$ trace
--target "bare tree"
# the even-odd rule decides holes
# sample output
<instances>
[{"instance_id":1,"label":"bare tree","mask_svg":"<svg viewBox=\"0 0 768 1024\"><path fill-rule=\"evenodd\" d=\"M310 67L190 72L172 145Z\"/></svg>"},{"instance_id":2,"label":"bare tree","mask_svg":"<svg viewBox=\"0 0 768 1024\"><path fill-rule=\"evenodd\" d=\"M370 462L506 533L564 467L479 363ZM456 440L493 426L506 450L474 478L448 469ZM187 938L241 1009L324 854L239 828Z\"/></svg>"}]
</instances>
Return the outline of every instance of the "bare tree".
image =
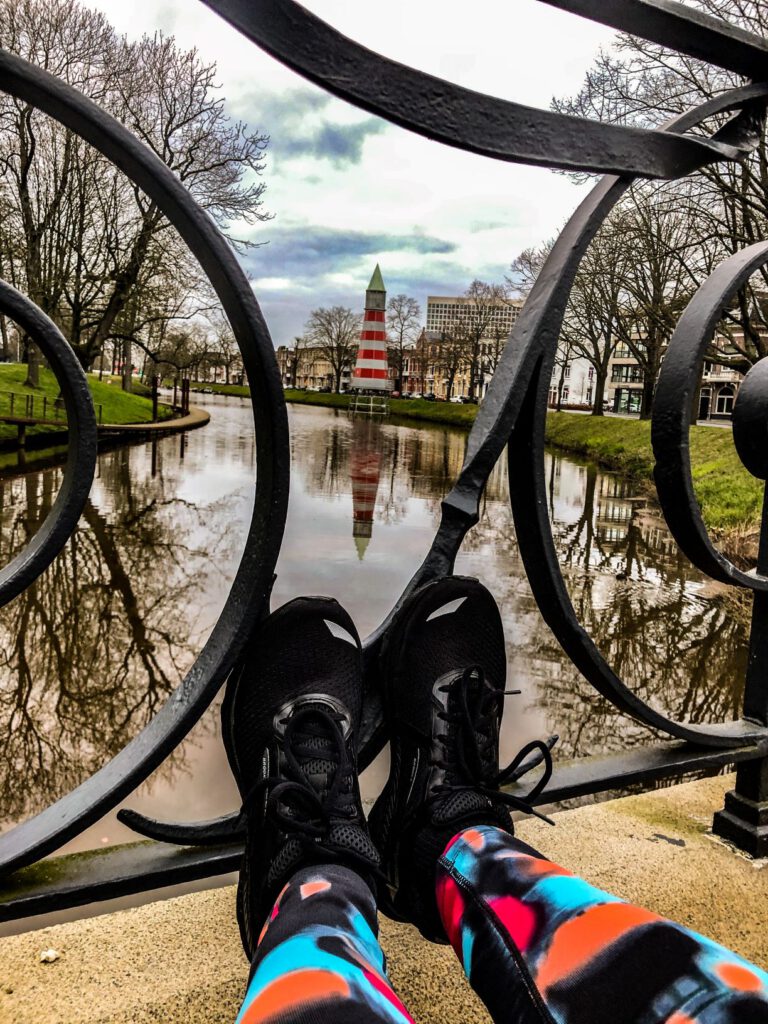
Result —
<instances>
[{"instance_id":1,"label":"bare tree","mask_svg":"<svg viewBox=\"0 0 768 1024\"><path fill-rule=\"evenodd\" d=\"M595 384L592 396L592 415L602 416L610 362L618 344L628 262L632 257L623 232L614 219L610 219L598 234L584 256L578 269L567 307L562 330L563 337L572 352L588 361L592 369Z\"/></svg>"},{"instance_id":2,"label":"bare tree","mask_svg":"<svg viewBox=\"0 0 768 1024\"><path fill-rule=\"evenodd\" d=\"M388 349L389 363L395 370L395 390L403 390L403 369L407 350L413 345L420 330L421 310L417 300L402 293L391 297L387 304L387 331L389 339Z\"/></svg>"},{"instance_id":3,"label":"bare tree","mask_svg":"<svg viewBox=\"0 0 768 1024\"><path fill-rule=\"evenodd\" d=\"M313 341L317 343L320 353L331 365L334 383L334 390L338 393L340 389L341 377L344 370L350 367L358 347L362 318L350 309L340 306L327 308L322 307L312 311L306 325L305 333Z\"/></svg>"},{"instance_id":4,"label":"bare tree","mask_svg":"<svg viewBox=\"0 0 768 1024\"><path fill-rule=\"evenodd\" d=\"M575 97L554 101L554 108L565 113L594 117L607 122L652 127L735 86L749 84L739 76L632 36L620 35L614 49L602 52L588 73L584 85ZM699 242L697 266L689 273L698 281L724 258L768 235L768 146L764 123L755 150L740 162L713 162L675 187L677 216L689 220ZM746 372L753 363L768 355L768 335L763 297L768 289L768 269L764 268L737 293L718 330L729 339L728 350L713 348L707 355L718 362ZM762 0L691 0L694 7L762 36L768 35L768 5ZM667 185L655 187L663 192L670 190ZM645 186L646 195L655 189ZM711 127L723 122L721 117Z\"/></svg>"},{"instance_id":5,"label":"bare tree","mask_svg":"<svg viewBox=\"0 0 768 1024\"><path fill-rule=\"evenodd\" d=\"M463 295L464 301L456 306L457 314L457 326L454 333L463 340L465 351L465 362L469 372L469 398L475 397L475 389L479 381L485 354L485 344L493 329L498 326L501 313L506 303L506 289L502 286L485 282L475 279Z\"/></svg>"},{"instance_id":6,"label":"bare tree","mask_svg":"<svg viewBox=\"0 0 768 1024\"><path fill-rule=\"evenodd\" d=\"M449 400L452 396L456 377L468 364L466 338L461 330L441 332L439 341L435 347L435 356L434 361L435 369L441 371L446 376L446 396Z\"/></svg>"},{"instance_id":7,"label":"bare tree","mask_svg":"<svg viewBox=\"0 0 768 1024\"><path fill-rule=\"evenodd\" d=\"M615 215L616 226L631 257L623 267L624 308L615 325L617 335L631 351L640 367L643 378L643 390L640 411L641 420L650 418L653 396L662 358L680 315L695 289L695 262L698 246L692 235L690 220L665 203L659 202L660 192L649 196L641 192L630 196L629 203Z\"/></svg>"},{"instance_id":8,"label":"bare tree","mask_svg":"<svg viewBox=\"0 0 768 1024\"><path fill-rule=\"evenodd\" d=\"M300 364L303 352L307 346L307 339L303 336L295 336L289 351L289 355L287 364L291 387L296 388L297 384L298 369Z\"/></svg>"},{"instance_id":9,"label":"bare tree","mask_svg":"<svg viewBox=\"0 0 768 1024\"><path fill-rule=\"evenodd\" d=\"M115 166L72 133L19 99L0 98L0 157L5 173L0 183L0 209L7 213L0 229L0 250L15 282L64 330L84 366L91 366L107 341L117 341L126 348L124 363L131 364L127 345L155 343L158 322L190 317L197 300L190 284L200 277L193 260L154 203L120 173ZM215 67L204 64L194 51L181 51L172 40L159 35L133 42L117 35L103 16L74 0L0 0L0 44L63 78L120 119L156 153L227 232L231 223L250 225L264 219L261 175L267 137L229 119L215 84ZM35 378L32 358L29 378Z\"/></svg>"},{"instance_id":10,"label":"bare tree","mask_svg":"<svg viewBox=\"0 0 768 1024\"><path fill-rule=\"evenodd\" d=\"M498 325L492 325L489 331L488 338L483 347L481 368L483 375L493 378L508 340L509 332L504 328Z\"/></svg>"},{"instance_id":11,"label":"bare tree","mask_svg":"<svg viewBox=\"0 0 768 1024\"><path fill-rule=\"evenodd\" d=\"M609 366L617 345L623 343L637 362L643 383L640 416L648 419L663 355L679 316L701 277L702 252L692 220L679 211L675 197L659 187L637 186L609 216L580 263L569 298L560 334L559 357L566 352L569 361L578 356L586 359L594 370L593 415L602 415ZM551 241L540 248L525 250L511 266L518 289L527 294L551 251ZM558 402L560 406L565 376L562 366L558 386Z\"/></svg>"}]
</instances>

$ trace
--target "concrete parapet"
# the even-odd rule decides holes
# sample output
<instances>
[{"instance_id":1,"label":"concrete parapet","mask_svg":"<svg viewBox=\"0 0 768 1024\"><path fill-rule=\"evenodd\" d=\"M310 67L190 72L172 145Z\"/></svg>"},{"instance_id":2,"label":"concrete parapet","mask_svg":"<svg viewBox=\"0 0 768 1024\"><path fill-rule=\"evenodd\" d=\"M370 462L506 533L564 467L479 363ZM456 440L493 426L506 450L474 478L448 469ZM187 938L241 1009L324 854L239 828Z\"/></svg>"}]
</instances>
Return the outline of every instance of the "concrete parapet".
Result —
<instances>
[{"instance_id":1,"label":"concrete parapet","mask_svg":"<svg viewBox=\"0 0 768 1024\"><path fill-rule=\"evenodd\" d=\"M0 1021L4 1024L190 1024L233 1024L247 975L234 917L234 888L229 886L0 940ZM733 779L720 777L556 814L557 829L532 819L519 823L520 836L592 883L677 920L720 941L763 967L768 967L768 932L765 927L768 902L768 861L751 862L708 834L713 808L720 806ZM382 920L382 937L392 979L419 1024L482 1024L489 1019L469 989L450 948L427 945L411 927ZM53 963L40 962L41 952L52 948L60 955Z\"/></svg>"}]
</instances>

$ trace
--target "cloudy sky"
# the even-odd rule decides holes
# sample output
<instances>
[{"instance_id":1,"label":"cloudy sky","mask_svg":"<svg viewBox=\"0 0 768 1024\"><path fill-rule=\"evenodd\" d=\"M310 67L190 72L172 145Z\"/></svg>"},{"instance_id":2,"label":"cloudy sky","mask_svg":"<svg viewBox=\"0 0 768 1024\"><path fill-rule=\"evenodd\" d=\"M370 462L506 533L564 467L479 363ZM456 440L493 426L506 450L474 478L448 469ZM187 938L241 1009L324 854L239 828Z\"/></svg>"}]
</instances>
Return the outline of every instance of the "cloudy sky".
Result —
<instances>
[{"instance_id":1,"label":"cloudy sky","mask_svg":"<svg viewBox=\"0 0 768 1024\"><path fill-rule=\"evenodd\" d=\"M252 230L253 237L268 243L242 257L277 346L301 332L310 309L334 303L361 309L364 290L376 262L380 263L389 294L407 292L425 306L427 294L460 294L474 278L501 282L513 258L523 249L553 235L585 193L564 176L462 153L388 124L325 94L256 48L196 0L86 0L106 13L118 29L134 36L160 29L216 64L231 114L270 134L265 207L274 218ZM575 92L599 47L610 45L612 32L533 0L475 0L471 4L433 0L308 0L304 5L350 37L397 60L474 89L543 108L553 96Z\"/></svg>"}]
</instances>

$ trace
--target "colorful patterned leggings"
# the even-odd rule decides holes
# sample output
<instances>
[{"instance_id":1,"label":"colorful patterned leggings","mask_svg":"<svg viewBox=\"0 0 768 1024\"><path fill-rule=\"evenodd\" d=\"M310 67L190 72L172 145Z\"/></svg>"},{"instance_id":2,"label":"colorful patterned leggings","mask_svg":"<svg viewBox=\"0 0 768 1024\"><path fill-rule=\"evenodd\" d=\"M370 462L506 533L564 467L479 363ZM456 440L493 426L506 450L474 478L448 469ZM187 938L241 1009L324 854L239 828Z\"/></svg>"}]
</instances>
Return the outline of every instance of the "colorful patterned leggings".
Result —
<instances>
[{"instance_id":1,"label":"colorful patterned leggings","mask_svg":"<svg viewBox=\"0 0 768 1024\"><path fill-rule=\"evenodd\" d=\"M486 826L465 830L450 841L437 866L437 900L445 930L468 978L496 1022L522 1024L768 1024L768 974L715 943L657 915L625 903L579 879L500 830ZM262 932L238 1024L398 1024L412 1020L390 985L378 939L375 901L367 885L349 868L326 865L298 872L281 893Z\"/></svg>"}]
</instances>

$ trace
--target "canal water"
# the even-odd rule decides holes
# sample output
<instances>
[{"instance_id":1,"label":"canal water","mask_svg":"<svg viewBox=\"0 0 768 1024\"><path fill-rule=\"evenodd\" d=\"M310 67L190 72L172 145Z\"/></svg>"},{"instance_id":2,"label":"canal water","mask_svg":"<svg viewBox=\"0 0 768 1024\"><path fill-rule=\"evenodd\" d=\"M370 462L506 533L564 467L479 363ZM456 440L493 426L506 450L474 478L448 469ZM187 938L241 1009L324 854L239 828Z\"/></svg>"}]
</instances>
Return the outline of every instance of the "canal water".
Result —
<instances>
[{"instance_id":1,"label":"canal water","mask_svg":"<svg viewBox=\"0 0 768 1024\"><path fill-rule=\"evenodd\" d=\"M248 402L211 397L211 425L192 433L104 453L99 457L97 478L78 531L42 579L0 612L0 819L6 827L44 808L98 769L144 726L191 665L220 611L241 552L252 505L255 445ZM655 504L631 482L560 455L547 455L550 509L563 570L580 619L621 676L642 696L671 716L700 722L738 717L747 632L724 589L703 578L677 551ZM363 637L383 619L426 553L439 521L440 502L460 468L467 435L450 428L353 421L335 410L295 406L290 408L292 471L290 510L274 594L276 605L300 594L333 594L350 610ZM501 462L489 482L479 524L465 541L456 572L477 576L489 586L501 608L507 634L509 680L523 695L507 698L501 754L508 758L528 739L559 733L559 758L619 750L649 742L649 732L621 715L585 683L563 654L537 611L524 575L507 500L506 465ZM217 709L213 706L181 747L125 804L168 821L208 819L235 808L237 801L220 739ZM0 554L3 565L35 530L58 492L60 468L0 477ZM111 813L63 851L128 841L134 837ZM370 800L387 770L383 756L365 774L363 789Z\"/></svg>"}]
</instances>

